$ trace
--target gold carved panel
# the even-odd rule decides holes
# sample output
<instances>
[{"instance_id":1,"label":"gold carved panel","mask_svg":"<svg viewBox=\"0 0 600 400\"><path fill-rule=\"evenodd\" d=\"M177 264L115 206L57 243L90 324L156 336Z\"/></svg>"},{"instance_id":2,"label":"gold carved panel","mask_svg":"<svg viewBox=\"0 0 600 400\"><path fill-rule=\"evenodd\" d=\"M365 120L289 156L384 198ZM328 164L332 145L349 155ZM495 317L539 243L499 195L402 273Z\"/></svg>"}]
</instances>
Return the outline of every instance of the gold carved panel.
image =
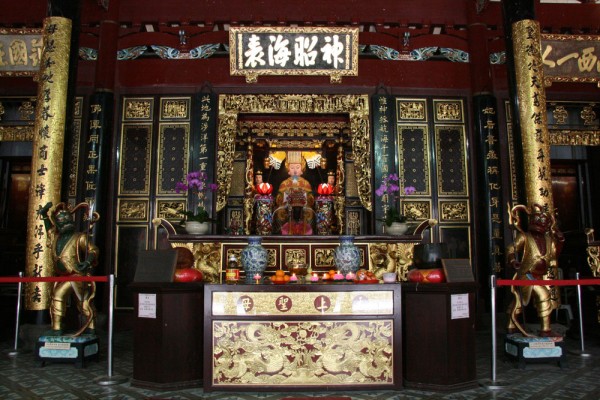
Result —
<instances>
[{"instance_id":1,"label":"gold carved panel","mask_svg":"<svg viewBox=\"0 0 600 400\"><path fill-rule=\"evenodd\" d=\"M400 344L393 341L394 322L391 318L369 321L304 321L268 322L213 321L211 348L206 350L212 352L211 385L217 387L254 386L259 387L291 387L299 385L324 386L345 388L348 384L377 385L394 383L394 362L395 350Z\"/></svg>"},{"instance_id":2,"label":"gold carved panel","mask_svg":"<svg viewBox=\"0 0 600 400\"><path fill-rule=\"evenodd\" d=\"M441 200L439 204L440 222L454 222L469 223L469 204L468 200L461 200L451 201Z\"/></svg>"},{"instance_id":3,"label":"gold carved panel","mask_svg":"<svg viewBox=\"0 0 600 400\"><path fill-rule=\"evenodd\" d=\"M187 200L157 200L156 205L156 217L164 219L173 222L178 222L182 220L183 214L187 207Z\"/></svg>"},{"instance_id":4,"label":"gold carved panel","mask_svg":"<svg viewBox=\"0 0 600 400\"><path fill-rule=\"evenodd\" d=\"M136 121L148 120L152 120L153 118L154 98L148 97L146 98L125 98L123 108L123 122Z\"/></svg>"},{"instance_id":5,"label":"gold carved panel","mask_svg":"<svg viewBox=\"0 0 600 400\"><path fill-rule=\"evenodd\" d=\"M191 101L189 97L160 97L160 121L167 120L189 121L190 117L190 105Z\"/></svg>"},{"instance_id":6,"label":"gold carved panel","mask_svg":"<svg viewBox=\"0 0 600 400\"><path fill-rule=\"evenodd\" d=\"M148 200L142 199L118 199L118 207L117 222L137 222L148 221Z\"/></svg>"},{"instance_id":7,"label":"gold carved panel","mask_svg":"<svg viewBox=\"0 0 600 400\"><path fill-rule=\"evenodd\" d=\"M437 123L449 123L453 122L460 123L464 122L463 104L462 100L455 99L451 100L439 100L433 99L434 115L434 121Z\"/></svg>"},{"instance_id":8,"label":"gold carved panel","mask_svg":"<svg viewBox=\"0 0 600 400\"><path fill-rule=\"evenodd\" d=\"M413 260L413 251L415 243L370 243L368 249L369 253L370 267L369 269L373 271L378 278L382 279L383 273L388 272L396 272L399 281L407 281L407 276L409 268L412 264Z\"/></svg>"},{"instance_id":9,"label":"gold carved panel","mask_svg":"<svg viewBox=\"0 0 600 400\"><path fill-rule=\"evenodd\" d=\"M396 99L397 121L400 122L427 122L428 118L427 108L427 104L425 99L404 99L400 98Z\"/></svg>"},{"instance_id":10,"label":"gold carved panel","mask_svg":"<svg viewBox=\"0 0 600 400\"><path fill-rule=\"evenodd\" d=\"M323 247L315 248L314 251L313 267L316 268L326 269L330 269L335 267L335 261L334 257L335 251L335 247L333 246L331 247Z\"/></svg>"},{"instance_id":11,"label":"gold carved panel","mask_svg":"<svg viewBox=\"0 0 600 400\"><path fill-rule=\"evenodd\" d=\"M417 221L430 219L432 217L431 204L431 200L402 200L401 204L402 206L402 213L408 217L409 219Z\"/></svg>"}]
</instances>

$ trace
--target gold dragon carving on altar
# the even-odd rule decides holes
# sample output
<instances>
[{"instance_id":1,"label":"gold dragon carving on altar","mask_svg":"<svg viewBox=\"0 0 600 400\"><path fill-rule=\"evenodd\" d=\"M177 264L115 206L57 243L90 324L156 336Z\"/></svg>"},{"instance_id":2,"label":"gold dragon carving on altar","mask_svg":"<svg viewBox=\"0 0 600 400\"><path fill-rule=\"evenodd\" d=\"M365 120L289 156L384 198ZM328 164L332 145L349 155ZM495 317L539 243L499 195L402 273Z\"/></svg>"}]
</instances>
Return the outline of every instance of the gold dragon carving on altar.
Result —
<instances>
[{"instance_id":1,"label":"gold dragon carving on altar","mask_svg":"<svg viewBox=\"0 0 600 400\"><path fill-rule=\"evenodd\" d=\"M213 386L260 384L272 386L290 386L302 384L341 385L359 381L365 384L386 384L393 383L393 361L394 349L392 320L377 320L368 322L340 321L305 321L259 322L215 321L213 327L215 333L212 345L212 382Z\"/></svg>"}]
</instances>

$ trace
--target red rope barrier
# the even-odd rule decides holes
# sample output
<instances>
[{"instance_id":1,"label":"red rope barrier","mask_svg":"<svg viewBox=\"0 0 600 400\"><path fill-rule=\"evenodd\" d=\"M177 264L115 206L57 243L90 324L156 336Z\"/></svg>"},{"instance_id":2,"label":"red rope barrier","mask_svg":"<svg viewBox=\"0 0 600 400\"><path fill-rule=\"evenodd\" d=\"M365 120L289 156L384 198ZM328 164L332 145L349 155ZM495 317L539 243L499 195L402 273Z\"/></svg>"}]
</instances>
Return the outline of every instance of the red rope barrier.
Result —
<instances>
[{"instance_id":1,"label":"red rope barrier","mask_svg":"<svg viewBox=\"0 0 600 400\"><path fill-rule=\"evenodd\" d=\"M559 286L596 285L600 285L600 279L590 279L568 280L518 280L498 279L496 282L497 286L527 286L542 285Z\"/></svg>"},{"instance_id":2,"label":"red rope barrier","mask_svg":"<svg viewBox=\"0 0 600 400\"><path fill-rule=\"evenodd\" d=\"M62 276L60 277L0 277L0 283L38 282L59 282L74 281L97 282L108 282L108 276Z\"/></svg>"}]
</instances>

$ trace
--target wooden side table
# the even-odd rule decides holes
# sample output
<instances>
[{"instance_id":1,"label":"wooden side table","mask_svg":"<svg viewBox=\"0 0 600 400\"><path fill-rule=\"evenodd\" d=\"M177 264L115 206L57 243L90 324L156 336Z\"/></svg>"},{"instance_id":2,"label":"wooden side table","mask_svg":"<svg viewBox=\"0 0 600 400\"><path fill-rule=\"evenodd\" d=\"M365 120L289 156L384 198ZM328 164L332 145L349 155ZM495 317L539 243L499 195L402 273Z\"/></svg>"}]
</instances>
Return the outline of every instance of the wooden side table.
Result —
<instances>
[{"instance_id":1,"label":"wooden side table","mask_svg":"<svg viewBox=\"0 0 600 400\"><path fill-rule=\"evenodd\" d=\"M134 283L130 287L134 293L135 299L134 348L133 377L130 383L134 386L158 389L174 389L201 386L203 373L203 299L204 283Z\"/></svg>"}]
</instances>

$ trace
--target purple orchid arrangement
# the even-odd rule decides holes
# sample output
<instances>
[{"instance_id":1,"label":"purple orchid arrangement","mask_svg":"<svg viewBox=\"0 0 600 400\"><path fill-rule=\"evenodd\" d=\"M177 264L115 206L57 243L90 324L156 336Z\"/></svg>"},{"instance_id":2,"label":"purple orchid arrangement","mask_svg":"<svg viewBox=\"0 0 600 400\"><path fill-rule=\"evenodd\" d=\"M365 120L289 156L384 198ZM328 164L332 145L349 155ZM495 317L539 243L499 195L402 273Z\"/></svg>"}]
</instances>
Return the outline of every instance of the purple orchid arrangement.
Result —
<instances>
[{"instance_id":1,"label":"purple orchid arrangement","mask_svg":"<svg viewBox=\"0 0 600 400\"><path fill-rule=\"evenodd\" d=\"M394 222L405 222L409 218L393 206L393 205L397 204L397 201L405 196L415 193L416 189L412 186L408 186L404 187L402 196L400 196L401 190L399 184L399 178L397 174L391 174L384 177L380 186L376 190L375 192L377 196L382 198L382 202L389 206L385 215L385 218L381 220L389 227Z\"/></svg>"},{"instance_id":2,"label":"purple orchid arrangement","mask_svg":"<svg viewBox=\"0 0 600 400\"><path fill-rule=\"evenodd\" d=\"M218 188L218 184L212 183L207 183L208 176L205 171L194 171L188 173L183 181L177 182L175 188L176 193L196 192L198 197L198 206L196 212L188 210L183 213L188 221L206 222L211 220L211 219L206 209L204 204L207 192L210 191L215 192Z\"/></svg>"}]
</instances>

